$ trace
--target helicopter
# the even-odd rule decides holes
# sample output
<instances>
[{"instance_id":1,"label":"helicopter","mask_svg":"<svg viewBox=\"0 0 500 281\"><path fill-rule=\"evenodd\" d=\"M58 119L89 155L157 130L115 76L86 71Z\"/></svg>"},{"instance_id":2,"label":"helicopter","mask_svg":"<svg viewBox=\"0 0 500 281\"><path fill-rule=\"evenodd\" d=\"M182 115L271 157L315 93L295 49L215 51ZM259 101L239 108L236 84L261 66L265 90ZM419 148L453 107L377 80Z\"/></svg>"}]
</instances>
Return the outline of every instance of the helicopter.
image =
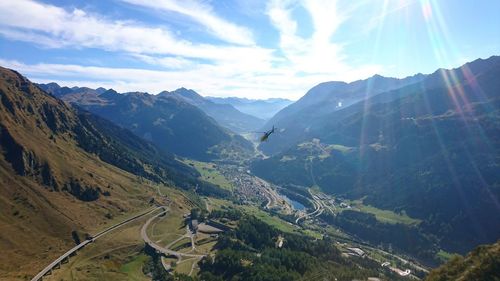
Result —
<instances>
[{"instance_id":1,"label":"helicopter","mask_svg":"<svg viewBox=\"0 0 500 281\"><path fill-rule=\"evenodd\" d=\"M268 131L264 132L259 132L263 134L260 138L260 142L264 142L267 141L270 135L275 132L275 129L274 124L272 128L272 129Z\"/></svg>"}]
</instances>

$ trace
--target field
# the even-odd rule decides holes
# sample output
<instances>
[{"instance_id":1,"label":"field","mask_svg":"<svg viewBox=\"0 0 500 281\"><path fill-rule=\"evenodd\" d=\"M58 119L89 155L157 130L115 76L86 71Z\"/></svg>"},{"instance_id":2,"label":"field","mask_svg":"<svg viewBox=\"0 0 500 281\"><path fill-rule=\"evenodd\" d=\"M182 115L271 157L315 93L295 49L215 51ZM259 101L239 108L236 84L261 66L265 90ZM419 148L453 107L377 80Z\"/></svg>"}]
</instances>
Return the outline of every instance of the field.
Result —
<instances>
[{"instance_id":1,"label":"field","mask_svg":"<svg viewBox=\"0 0 500 281\"><path fill-rule=\"evenodd\" d=\"M44 277L44 280L54 281L65 280L108 280L112 281L124 280L145 281L151 279L143 273L142 269L148 257L144 252L144 243L140 235L140 231L144 223L152 215L149 215L125 225L103 236L80 251L65 264L48 276ZM157 186L157 191L169 197L174 202L169 209L172 211L151 225L147 232L153 240L160 239L164 239L166 243L175 239L181 234L185 234L185 228L182 226L183 222L182 215L189 210L189 205L186 198L177 190L162 186ZM141 213L143 210L112 218L108 224L118 222L132 216L136 213ZM167 235L167 237L161 235L163 234Z\"/></svg>"},{"instance_id":2,"label":"field","mask_svg":"<svg viewBox=\"0 0 500 281\"><path fill-rule=\"evenodd\" d=\"M283 220L276 216L273 216L267 212L261 210L257 207L256 206L244 205L245 206L240 206L245 212L245 213L253 215L268 224L275 227L275 228L284 232L292 233L298 231L298 228L290 223Z\"/></svg>"},{"instance_id":3,"label":"field","mask_svg":"<svg viewBox=\"0 0 500 281\"><path fill-rule=\"evenodd\" d=\"M191 273L192 273L192 275L197 273L199 270L196 264L198 263L199 259L195 258L190 258L192 259L187 259L180 262L176 264L175 270L176 272L188 275ZM191 270L193 267L194 266L193 272L191 272Z\"/></svg>"},{"instance_id":4,"label":"field","mask_svg":"<svg viewBox=\"0 0 500 281\"><path fill-rule=\"evenodd\" d=\"M313 231L307 230L305 231L294 225L280 218L260 209L256 206L250 205L236 205L226 200L210 198L211 208L215 209L219 209L223 206L230 206L241 210L247 214L253 215L268 224L273 226L279 230L284 232L293 233L301 232L301 233L318 238L319 234Z\"/></svg>"},{"instance_id":5,"label":"field","mask_svg":"<svg viewBox=\"0 0 500 281\"><path fill-rule=\"evenodd\" d=\"M422 221L410 217L404 213L399 214L392 211L379 209L372 206L361 204L361 200L351 201L351 205L354 209L358 209L363 212L370 213L376 216L377 220L382 222L394 224L399 223L410 225L415 225L420 223Z\"/></svg>"},{"instance_id":6,"label":"field","mask_svg":"<svg viewBox=\"0 0 500 281\"><path fill-rule=\"evenodd\" d=\"M143 254L139 254L131 259L128 263L125 264L120 267L120 272L124 273L128 276L129 280L144 280L144 275L142 271L142 268L145 263L148 259L149 258L147 255Z\"/></svg>"},{"instance_id":7,"label":"field","mask_svg":"<svg viewBox=\"0 0 500 281\"><path fill-rule=\"evenodd\" d=\"M109 233L83 249L76 256L71 258L67 264L63 264L60 269L55 270L51 275L44 277L44 280L52 281L61 280L66 280L70 281L77 280L104 280L115 281L124 280L145 281L150 279L142 273L142 268L147 258L143 253L144 244L140 236L140 229L147 218L143 218L122 227Z\"/></svg>"},{"instance_id":8,"label":"field","mask_svg":"<svg viewBox=\"0 0 500 281\"><path fill-rule=\"evenodd\" d=\"M219 186L224 189L231 191L233 190L233 186L224 176L217 171L215 164L211 163L201 162L193 160L183 160L183 162L195 168L201 175L201 179Z\"/></svg>"}]
</instances>

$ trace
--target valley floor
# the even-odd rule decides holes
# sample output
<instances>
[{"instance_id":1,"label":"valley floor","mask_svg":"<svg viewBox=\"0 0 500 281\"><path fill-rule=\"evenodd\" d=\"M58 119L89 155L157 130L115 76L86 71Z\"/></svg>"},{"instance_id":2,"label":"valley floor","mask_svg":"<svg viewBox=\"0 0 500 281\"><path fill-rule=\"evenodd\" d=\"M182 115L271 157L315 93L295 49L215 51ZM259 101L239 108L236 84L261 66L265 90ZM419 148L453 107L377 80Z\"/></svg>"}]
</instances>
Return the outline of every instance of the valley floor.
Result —
<instances>
[{"instance_id":1,"label":"valley floor","mask_svg":"<svg viewBox=\"0 0 500 281\"><path fill-rule=\"evenodd\" d=\"M167 271L193 276L199 271L198 263L204 255L214 255L217 236L192 231L186 219L193 207L199 208L194 202L180 192L162 187L157 187L158 194L167 204L166 214L155 218L148 216L128 224L110 233L88 246L50 275L46 276L45 280L151 280L143 271L150 258L143 247L146 239L171 252L173 254L161 258L162 265ZM227 189L231 190L235 199L231 201L207 197L202 198L208 211L231 207L252 215L284 232L301 234L319 238L328 235L336 240L336 247L342 251L345 258L356 256L364 257L376 261L380 266L381 271L388 268L403 277L410 276L417 279L428 273L427 269L410 258L369 244L323 222L319 216L324 212L337 213L345 209L357 208L373 213L382 220L409 223L418 223L409 217L379 210L354 202L331 197L314 188L309 190L311 208L297 210L277 191L281 188L252 175L242 167L226 165L204 164L196 163L197 169L207 169L203 175L206 180L212 179L225 184ZM141 230L147 222L145 236L141 238Z\"/></svg>"}]
</instances>

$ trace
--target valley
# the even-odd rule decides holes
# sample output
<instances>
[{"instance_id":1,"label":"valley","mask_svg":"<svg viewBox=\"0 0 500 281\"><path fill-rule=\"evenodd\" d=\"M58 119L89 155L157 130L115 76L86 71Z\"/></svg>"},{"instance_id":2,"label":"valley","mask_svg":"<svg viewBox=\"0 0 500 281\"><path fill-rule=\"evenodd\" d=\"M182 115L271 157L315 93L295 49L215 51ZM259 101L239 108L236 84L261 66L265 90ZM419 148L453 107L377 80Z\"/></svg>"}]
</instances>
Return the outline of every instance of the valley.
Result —
<instances>
[{"instance_id":1,"label":"valley","mask_svg":"<svg viewBox=\"0 0 500 281\"><path fill-rule=\"evenodd\" d=\"M217 165L213 164L210 169L218 170L218 174L223 175L228 181L232 183L235 199L231 202L211 199L207 199L208 209L217 209L223 206L232 206L253 214L281 230L292 233L299 233L313 237L333 236L340 241L336 246L349 256L354 248L363 250L363 256L382 264L389 263L406 269L401 270L393 268L395 272L399 272L401 276L406 276L407 269L411 268L410 272L419 272L417 276L424 276L428 271L428 267L424 267L413 259L394 251L390 253L382 248L374 246L325 223L321 218L323 212L334 214L340 213L344 209L353 209L364 212L377 214L377 219L394 223L414 223L419 221L408 217L366 206L357 200L357 202L335 198L321 192L316 188L308 189L310 208L300 210L295 208L277 191L283 188L271 184L249 173L246 167L221 164Z\"/></svg>"},{"instance_id":2,"label":"valley","mask_svg":"<svg viewBox=\"0 0 500 281\"><path fill-rule=\"evenodd\" d=\"M69 0L1 0L0 5L0 281L462 281L500 281L500 16L500 1L406 0L362 1L328 0L158 0Z\"/></svg>"},{"instance_id":3,"label":"valley","mask_svg":"<svg viewBox=\"0 0 500 281\"><path fill-rule=\"evenodd\" d=\"M189 218L193 213L193 208L205 208L205 215L210 210L223 210L230 208L251 214L285 232L315 237L331 236L337 241L336 246L346 258L352 256L368 258L379 264L382 273L386 266L404 278L410 271L414 279L429 271L413 261L409 262L407 257L402 257L361 241L336 228L326 225L320 217L323 212L332 212L342 209L357 208L320 192L315 188L309 190L311 208L300 210L295 209L276 191L282 187L272 185L250 174L242 167L237 168L233 165L197 162L196 166L200 169L211 169L211 173L219 176L218 181L230 184L234 197L233 201L205 197L201 199L202 206L199 206L180 193L161 187L157 188L156 204L165 204L165 207L155 207L131 220L126 220L127 224L119 223L120 230L110 232L114 227L93 236L90 244L69 259L69 262L62 264L48 275L42 274L44 280L58 280L62 279L77 280L100 280L105 277L109 280L121 280L125 273L129 276L135 276L129 280L149 280L143 270L150 251L161 255L160 259L162 267L166 272L194 276L201 270L197 264L206 255L215 255L218 235L193 230ZM98 271L93 262L101 259L103 262ZM115 266L124 263L119 269ZM228 227L236 227L230 223ZM33 280L39 280L40 275ZM417 271L417 276L412 274Z\"/></svg>"},{"instance_id":4,"label":"valley","mask_svg":"<svg viewBox=\"0 0 500 281\"><path fill-rule=\"evenodd\" d=\"M464 103L465 113L450 100L439 73L408 78L402 81L377 76L350 84L324 84L276 115L296 114L264 142L254 137L245 138L218 123L205 106L213 106L195 92L184 89L155 96L144 93L118 93L112 90L83 88L62 89L58 84L35 85L17 72L1 68L0 139L1 146L0 171L2 177L1 204L12 211L1 215L2 230L0 246L15 258L2 257L1 280L250 280L251 275L271 281L276 275L285 280L321 279L332 280L424 280L434 268L482 243L493 243L498 231L496 207L498 155L497 96L490 93L500 89L495 79L500 61L494 56L487 63L476 61L467 65L478 80L490 87L487 97L477 98L468 79L457 80L455 87L475 102ZM356 93L344 108L314 110L302 116L296 106L315 107L314 96L327 97L331 85L335 90ZM290 127L294 119L310 118L311 125L303 130ZM380 83L376 91L363 98L360 93L365 85ZM423 100L434 100L430 108ZM467 133L480 129L481 135Z\"/></svg>"}]
</instances>

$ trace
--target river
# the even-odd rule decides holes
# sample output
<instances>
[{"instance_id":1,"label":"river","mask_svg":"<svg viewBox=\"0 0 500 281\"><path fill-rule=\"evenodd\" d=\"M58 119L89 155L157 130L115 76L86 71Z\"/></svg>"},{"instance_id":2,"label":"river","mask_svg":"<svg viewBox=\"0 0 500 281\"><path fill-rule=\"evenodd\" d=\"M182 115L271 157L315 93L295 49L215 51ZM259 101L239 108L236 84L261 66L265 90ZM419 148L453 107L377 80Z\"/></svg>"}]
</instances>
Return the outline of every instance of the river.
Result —
<instances>
[{"instance_id":1,"label":"river","mask_svg":"<svg viewBox=\"0 0 500 281\"><path fill-rule=\"evenodd\" d=\"M282 194L280 194L286 201L292 205L294 209L299 210L304 210L305 208L305 206L299 202L292 199Z\"/></svg>"}]
</instances>

